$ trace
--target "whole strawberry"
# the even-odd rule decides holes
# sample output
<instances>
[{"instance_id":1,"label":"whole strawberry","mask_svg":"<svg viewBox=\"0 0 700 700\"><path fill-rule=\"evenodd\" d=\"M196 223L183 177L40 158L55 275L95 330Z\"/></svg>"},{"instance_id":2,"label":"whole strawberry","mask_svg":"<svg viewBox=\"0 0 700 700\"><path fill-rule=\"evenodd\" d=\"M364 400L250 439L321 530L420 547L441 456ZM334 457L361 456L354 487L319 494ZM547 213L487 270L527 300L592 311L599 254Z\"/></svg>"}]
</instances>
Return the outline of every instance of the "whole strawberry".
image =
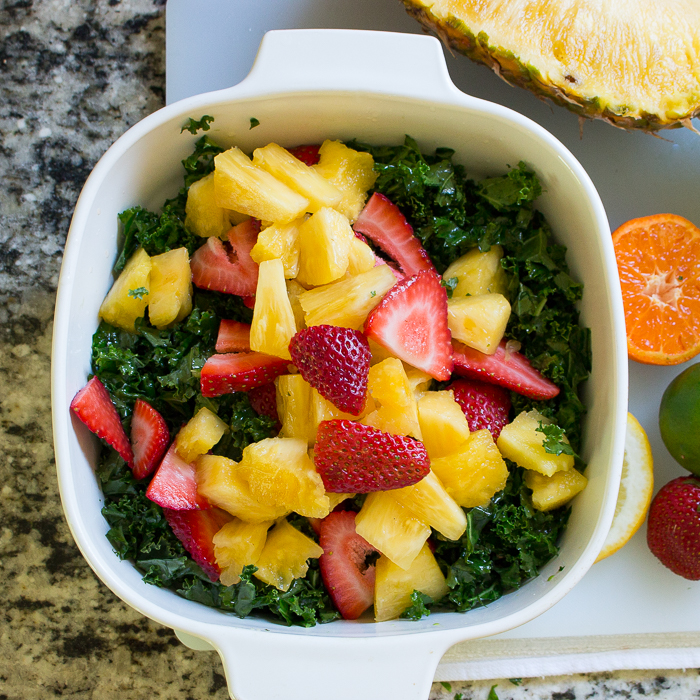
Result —
<instances>
[{"instance_id":1,"label":"whole strawberry","mask_svg":"<svg viewBox=\"0 0 700 700\"><path fill-rule=\"evenodd\" d=\"M678 575L690 580L700 580L700 479L694 476L676 478L661 488L653 500L648 514L647 542L651 551L665 566Z\"/></svg>"},{"instance_id":2,"label":"whole strawberry","mask_svg":"<svg viewBox=\"0 0 700 700\"><path fill-rule=\"evenodd\" d=\"M488 428L492 434L494 441L498 438L502 429L509 421L509 415L511 404L509 392L501 387L477 380L467 379L460 379L453 382L447 387L454 392L454 397L466 416L470 432Z\"/></svg>"}]
</instances>

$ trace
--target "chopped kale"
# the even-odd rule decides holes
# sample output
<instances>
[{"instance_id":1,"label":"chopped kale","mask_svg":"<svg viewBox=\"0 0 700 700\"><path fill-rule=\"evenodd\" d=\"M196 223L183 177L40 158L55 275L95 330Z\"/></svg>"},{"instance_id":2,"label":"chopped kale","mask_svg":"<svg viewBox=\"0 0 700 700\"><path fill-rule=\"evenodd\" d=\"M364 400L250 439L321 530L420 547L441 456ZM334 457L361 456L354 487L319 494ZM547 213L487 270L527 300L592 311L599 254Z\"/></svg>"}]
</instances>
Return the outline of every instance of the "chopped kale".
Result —
<instances>
[{"instance_id":1,"label":"chopped kale","mask_svg":"<svg viewBox=\"0 0 700 700\"><path fill-rule=\"evenodd\" d=\"M430 615L430 610L429 606L434 602L431 597L417 590L414 590L411 595L411 605L404 610L400 615L401 619L417 620Z\"/></svg>"},{"instance_id":2,"label":"chopped kale","mask_svg":"<svg viewBox=\"0 0 700 700\"><path fill-rule=\"evenodd\" d=\"M554 424L546 424L539 420L536 430L544 434L545 438L542 444L544 451L550 454L559 455L564 454L572 456L575 455L570 445L564 441L564 431L558 426Z\"/></svg>"},{"instance_id":3,"label":"chopped kale","mask_svg":"<svg viewBox=\"0 0 700 700\"><path fill-rule=\"evenodd\" d=\"M197 134L199 130L206 131L210 130L210 123L214 121L214 117L207 115L203 115L199 121L189 117L187 124L182 127L180 134L187 130L192 134Z\"/></svg>"}]
</instances>

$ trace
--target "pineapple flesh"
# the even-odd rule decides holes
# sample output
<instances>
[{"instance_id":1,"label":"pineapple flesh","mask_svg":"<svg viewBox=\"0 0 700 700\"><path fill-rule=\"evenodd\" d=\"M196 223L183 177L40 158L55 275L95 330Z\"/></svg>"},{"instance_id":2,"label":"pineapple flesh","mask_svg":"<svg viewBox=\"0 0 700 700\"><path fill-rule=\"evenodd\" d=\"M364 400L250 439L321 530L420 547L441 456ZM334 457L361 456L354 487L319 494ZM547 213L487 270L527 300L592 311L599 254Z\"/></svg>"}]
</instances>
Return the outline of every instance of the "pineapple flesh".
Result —
<instances>
[{"instance_id":1,"label":"pineapple flesh","mask_svg":"<svg viewBox=\"0 0 700 700\"><path fill-rule=\"evenodd\" d=\"M100 306L99 313L100 318L112 325L128 331L133 331L135 327L135 321L144 316L149 299L150 277L152 264L149 256L142 248L138 248L136 252L131 256Z\"/></svg>"},{"instance_id":2,"label":"pineapple flesh","mask_svg":"<svg viewBox=\"0 0 700 700\"><path fill-rule=\"evenodd\" d=\"M532 500L534 508L541 511L550 511L569 502L572 498L587 486L587 478L575 469L557 472L550 477L545 476L538 472L526 470L524 477L525 485L532 490Z\"/></svg>"},{"instance_id":3,"label":"pineapple flesh","mask_svg":"<svg viewBox=\"0 0 700 700\"><path fill-rule=\"evenodd\" d=\"M506 274L501 265L503 250L500 245L493 245L488 251L482 252L476 247L450 264L443 274L443 280L447 282L456 279L457 283L453 289L452 298L493 293L505 294L508 287Z\"/></svg>"},{"instance_id":4,"label":"pineapple flesh","mask_svg":"<svg viewBox=\"0 0 700 700\"><path fill-rule=\"evenodd\" d=\"M224 237L231 227L229 211L217 204L214 183L214 173L210 174L191 184L188 190L185 212L186 212L185 227L197 235L203 237Z\"/></svg>"},{"instance_id":5,"label":"pineapple flesh","mask_svg":"<svg viewBox=\"0 0 700 700\"><path fill-rule=\"evenodd\" d=\"M282 261L284 269L284 277L291 280L297 276L299 267L299 245L298 241L299 227L303 221L303 217L286 224L273 224L260 231L256 243L250 251L251 258L257 263L278 258Z\"/></svg>"},{"instance_id":6,"label":"pineapple flesh","mask_svg":"<svg viewBox=\"0 0 700 700\"><path fill-rule=\"evenodd\" d=\"M453 338L489 356L495 353L504 334L511 311L510 303L502 294L494 293L486 293L474 296L454 297L448 300L448 325Z\"/></svg>"},{"instance_id":7,"label":"pineapple flesh","mask_svg":"<svg viewBox=\"0 0 700 700\"><path fill-rule=\"evenodd\" d=\"M151 257L150 291L148 305L149 319L152 325L160 329L165 328L170 324L182 321L189 315L192 309L192 284L188 250L182 247Z\"/></svg>"},{"instance_id":8,"label":"pineapple flesh","mask_svg":"<svg viewBox=\"0 0 700 700\"><path fill-rule=\"evenodd\" d=\"M265 521L261 523L248 523L236 518L225 525L213 536L214 551L216 562L221 570L220 581L226 587L240 582L240 575L244 567L248 565L255 565L261 555L266 541L268 529L272 526L273 521Z\"/></svg>"},{"instance_id":9,"label":"pineapple flesh","mask_svg":"<svg viewBox=\"0 0 700 700\"><path fill-rule=\"evenodd\" d=\"M453 391L449 390L425 392L418 401L417 405L419 422L423 441L431 461L444 456L454 451L468 439L470 435L469 427L465 416L459 404L455 401Z\"/></svg>"},{"instance_id":10,"label":"pineapple flesh","mask_svg":"<svg viewBox=\"0 0 700 700\"><path fill-rule=\"evenodd\" d=\"M175 441L175 447L179 455L188 463L194 461L198 456L206 454L221 438L228 429L227 424L208 408L202 407L177 434Z\"/></svg>"}]
</instances>

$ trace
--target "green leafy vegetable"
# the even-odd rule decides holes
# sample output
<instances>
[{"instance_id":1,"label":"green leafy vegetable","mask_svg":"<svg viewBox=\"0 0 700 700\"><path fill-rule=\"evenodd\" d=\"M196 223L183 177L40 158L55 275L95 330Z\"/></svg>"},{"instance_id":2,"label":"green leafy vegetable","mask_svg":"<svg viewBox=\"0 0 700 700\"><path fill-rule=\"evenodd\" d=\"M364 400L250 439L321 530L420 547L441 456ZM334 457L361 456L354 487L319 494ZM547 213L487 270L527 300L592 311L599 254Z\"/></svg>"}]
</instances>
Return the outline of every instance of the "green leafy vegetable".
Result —
<instances>
[{"instance_id":1,"label":"green leafy vegetable","mask_svg":"<svg viewBox=\"0 0 700 700\"><path fill-rule=\"evenodd\" d=\"M424 617L430 615L430 611L429 606L434 602L431 597L417 590L414 590L411 595L411 605L404 610L400 615L401 619L418 620Z\"/></svg>"},{"instance_id":2,"label":"green leafy vegetable","mask_svg":"<svg viewBox=\"0 0 700 700\"><path fill-rule=\"evenodd\" d=\"M441 280L441 285L445 288L446 292L448 298L452 298L454 290L457 286L459 282L459 278L455 277L452 277L446 280Z\"/></svg>"},{"instance_id":3,"label":"green leafy vegetable","mask_svg":"<svg viewBox=\"0 0 700 700\"><path fill-rule=\"evenodd\" d=\"M210 130L210 123L214 121L214 117L209 115L203 115L199 121L189 117L187 124L182 127L180 134L187 130L192 134L197 134L199 130L206 131Z\"/></svg>"},{"instance_id":4,"label":"green leafy vegetable","mask_svg":"<svg viewBox=\"0 0 700 700\"><path fill-rule=\"evenodd\" d=\"M494 686L491 686L487 700L499 700L499 698L496 692L497 685L492 685Z\"/></svg>"},{"instance_id":5,"label":"green leafy vegetable","mask_svg":"<svg viewBox=\"0 0 700 700\"><path fill-rule=\"evenodd\" d=\"M128 289L128 296L136 299L140 299L149 294L148 290L144 287L140 287L135 289Z\"/></svg>"},{"instance_id":6,"label":"green leafy vegetable","mask_svg":"<svg viewBox=\"0 0 700 700\"><path fill-rule=\"evenodd\" d=\"M554 424L546 424L539 420L536 431L545 434L545 439L542 444L545 452L550 454L559 455L564 454L574 456L574 452L570 445L564 439L565 434L563 429Z\"/></svg>"},{"instance_id":7,"label":"green leafy vegetable","mask_svg":"<svg viewBox=\"0 0 700 700\"><path fill-rule=\"evenodd\" d=\"M509 682L514 685L519 686L522 684L522 678L511 678L510 677Z\"/></svg>"},{"instance_id":8,"label":"green leafy vegetable","mask_svg":"<svg viewBox=\"0 0 700 700\"><path fill-rule=\"evenodd\" d=\"M250 118L250 125L249 129L252 129L260 125L260 121L256 118Z\"/></svg>"}]
</instances>

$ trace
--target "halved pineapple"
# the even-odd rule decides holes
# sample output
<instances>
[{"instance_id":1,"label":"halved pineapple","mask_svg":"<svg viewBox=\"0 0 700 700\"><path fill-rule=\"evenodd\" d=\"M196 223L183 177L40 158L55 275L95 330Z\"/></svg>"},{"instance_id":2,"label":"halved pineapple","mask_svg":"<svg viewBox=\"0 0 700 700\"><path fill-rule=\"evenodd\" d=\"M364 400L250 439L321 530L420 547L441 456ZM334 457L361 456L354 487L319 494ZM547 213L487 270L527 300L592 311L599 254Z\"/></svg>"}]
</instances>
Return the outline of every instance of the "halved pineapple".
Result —
<instances>
[{"instance_id":1,"label":"halved pineapple","mask_svg":"<svg viewBox=\"0 0 700 700\"><path fill-rule=\"evenodd\" d=\"M180 322L189 315L192 309L192 285L188 251L184 246L167 252L151 257L150 291L148 301L149 321L158 328L164 328L174 322Z\"/></svg>"},{"instance_id":2,"label":"halved pineapple","mask_svg":"<svg viewBox=\"0 0 700 700\"><path fill-rule=\"evenodd\" d=\"M175 439L175 447L179 455L187 462L192 462L199 456L205 454L215 445L228 430L227 424L208 408L202 407L178 433Z\"/></svg>"},{"instance_id":3,"label":"halved pineapple","mask_svg":"<svg viewBox=\"0 0 700 700\"><path fill-rule=\"evenodd\" d=\"M272 525L274 521L265 521L261 523L248 523L236 518L225 525L213 536L214 551L216 562L221 570L220 581L224 586L234 585L240 581L240 575L244 567L248 565L255 565L259 558L265 544L268 530Z\"/></svg>"},{"instance_id":4,"label":"halved pineapple","mask_svg":"<svg viewBox=\"0 0 700 700\"><path fill-rule=\"evenodd\" d=\"M495 353L502 338L511 312L510 304L502 294L488 293L475 296L453 297L448 300L448 326L454 338L483 353L490 355Z\"/></svg>"},{"instance_id":5,"label":"halved pineapple","mask_svg":"<svg viewBox=\"0 0 700 700\"><path fill-rule=\"evenodd\" d=\"M535 471L526 470L524 477L525 485L532 490L532 501L535 508L541 511L548 511L565 504L586 487L588 479L575 468L557 472L550 477Z\"/></svg>"},{"instance_id":6,"label":"halved pineapple","mask_svg":"<svg viewBox=\"0 0 700 700\"><path fill-rule=\"evenodd\" d=\"M277 412L282 426L278 437L297 438L303 439L307 444L312 442L315 434L314 424L311 416L312 394L312 388L303 378L300 374L290 374L281 376L275 379Z\"/></svg>"},{"instance_id":7,"label":"halved pineapple","mask_svg":"<svg viewBox=\"0 0 700 700\"><path fill-rule=\"evenodd\" d=\"M459 404L455 401L453 391L449 390L442 391L429 391L424 393L418 401L418 418L422 435L422 439L431 461L455 451L469 438L470 432L466 418Z\"/></svg>"},{"instance_id":8,"label":"halved pineapple","mask_svg":"<svg viewBox=\"0 0 700 700\"><path fill-rule=\"evenodd\" d=\"M231 227L230 215L228 210L218 205L216 199L214 180L214 173L210 174L191 184L188 190L186 205L185 227L197 235L204 237L223 237Z\"/></svg>"},{"instance_id":9,"label":"halved pineapple","mask_svg":"<svg viewBox=\"0 0 700 700\"><path fill-rule=\"evenodd\" d=\"M488 251L482 252L476 247L450 264L442 276L446 282L453 279L457 279L457 283L453 290L452 298L493 293L505 294L507 287L507 276L501 265L503 250L500 245L493 245Z\"/></svg>"},{"instance_id":10,"label":"halved pineapple","mask_svg":"<svg viewBox=\"0 0 700 700\"><path fill-rule=\"evenodd\" d=\"M130 258L100 306L99 313L100 318L112 325L133 332L136 319L144 317L149 298L151 259L143 248L139 248Z\"/></svg>"}]
</instances>

